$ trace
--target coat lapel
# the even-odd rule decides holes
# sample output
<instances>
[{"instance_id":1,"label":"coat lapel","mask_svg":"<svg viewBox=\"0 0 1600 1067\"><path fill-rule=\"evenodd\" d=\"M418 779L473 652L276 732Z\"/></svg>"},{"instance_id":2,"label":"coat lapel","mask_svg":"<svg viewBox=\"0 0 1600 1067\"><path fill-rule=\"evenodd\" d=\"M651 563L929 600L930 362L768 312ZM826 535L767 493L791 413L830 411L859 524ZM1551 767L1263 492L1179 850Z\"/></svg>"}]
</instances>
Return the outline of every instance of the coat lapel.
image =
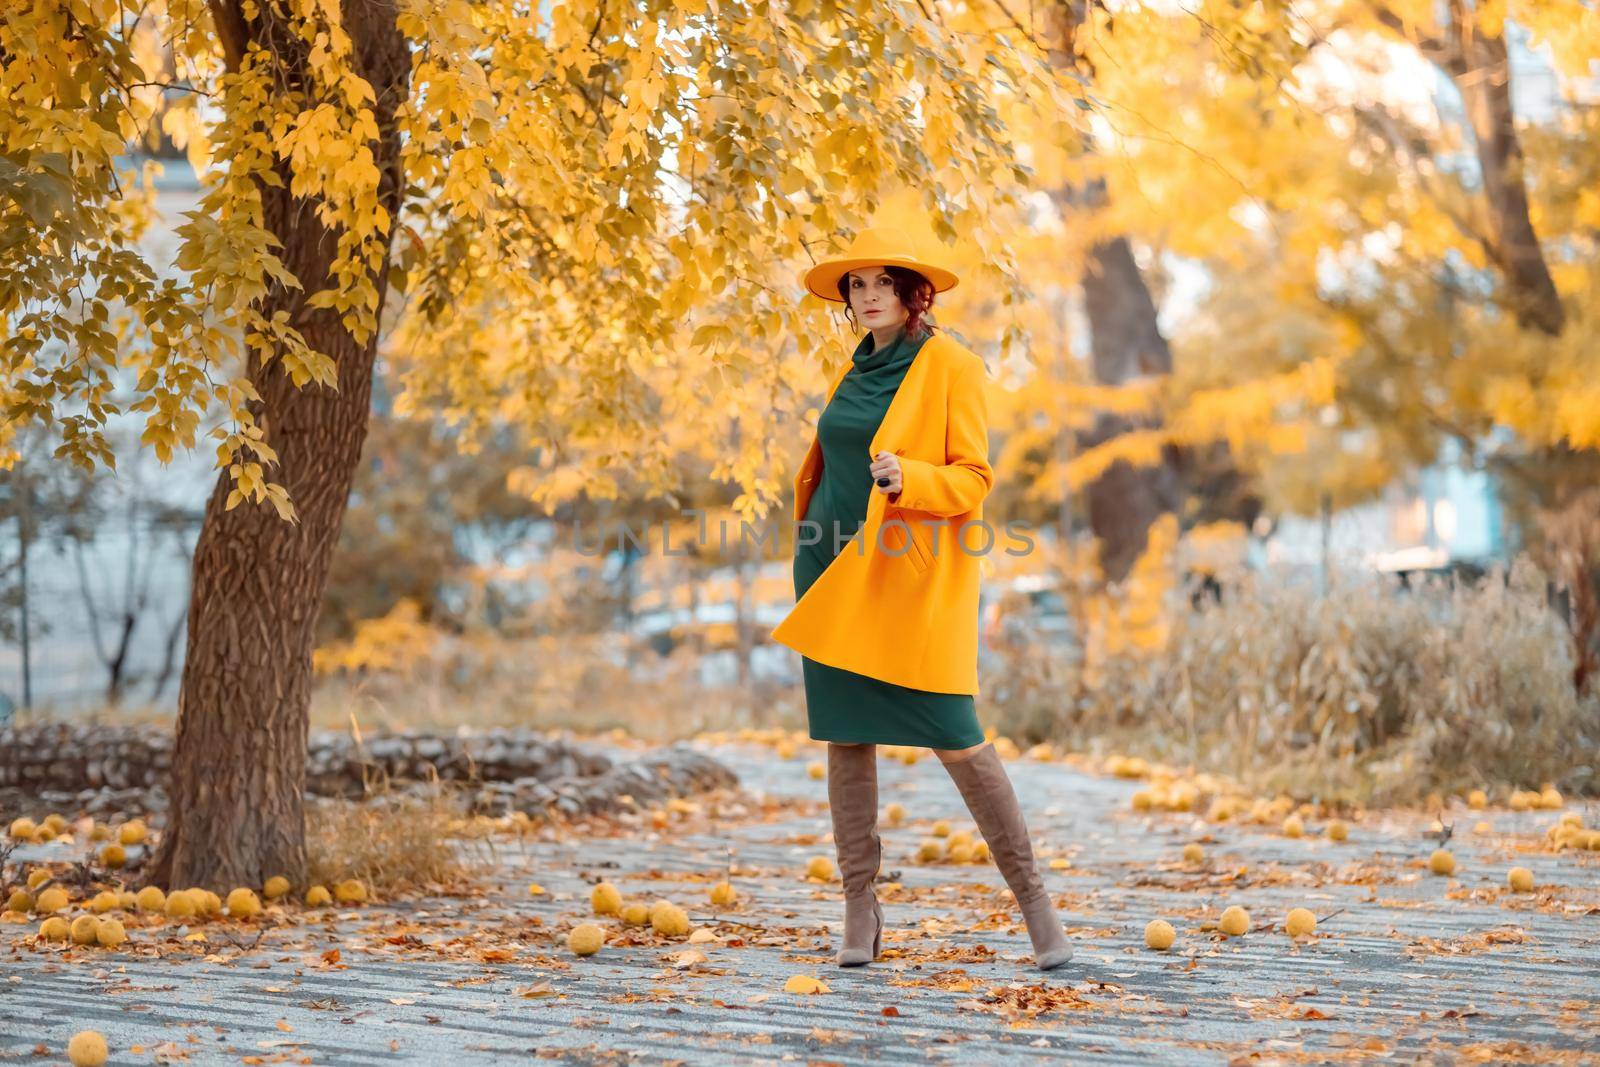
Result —
<instances>
[{"instance_id":1,"label":"coat lapel","mask_svg":"<svg viewBox=\"0 0 1600 1067\"><path fill-rule=\"evenodd\" d=\"M921 346L892 398L883 418L869 445L868 452L869 461L881 450L894 451L901 439L906 420L916 420L921 406L924 380L934 356L929 354L929 348L941 343L942 335L936 333Z\"/></svg>"},{"instance_id":2,"label":"coat lapel","mask_svg":"<svg viewBox=\"0 0 1600 1067\"><path fill-rule=\"evenodd\" d=\"M929 349L943 343L943 335L936 333L921 346L896 391L868 447L868 461L880 450L896 451L905 427L917 418L922 404L924 381L937 354L930 354ZM796 522L802 518L809 499L809 486L816 481L821 461L820 441L815 431L796 478L794 500ZM824 410L853 364L848 358L834 376L823 405ZM873 508L886 499L882 493L873 493L869 502L869 519Z\"/></svg>"}]
</instances>

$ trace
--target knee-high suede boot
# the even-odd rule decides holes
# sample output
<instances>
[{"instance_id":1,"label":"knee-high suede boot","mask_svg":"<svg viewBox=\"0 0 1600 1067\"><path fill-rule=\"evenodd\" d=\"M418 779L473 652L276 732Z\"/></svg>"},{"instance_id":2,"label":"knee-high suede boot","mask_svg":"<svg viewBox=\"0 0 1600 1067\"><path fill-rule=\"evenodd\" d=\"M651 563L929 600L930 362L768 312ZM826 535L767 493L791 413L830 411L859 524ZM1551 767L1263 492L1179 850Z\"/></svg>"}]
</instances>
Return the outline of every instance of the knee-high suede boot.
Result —
<instances>
[{"instance_id":1,"label":"knee-high suede boot","mask_svg":"<svg viewBox=\"0 0 1600 1067\"><path fill-rule=\"evenodd\" d=\"M992 744L986 744L970 757L945 764L991 850L994 861L1015 896L1026 923L1038 968L1048 970L1069 961L1073 953L1038 871L1027 830L1014 789Z\"/></svg>"},{"instance_id":2,"label":"knee-high suede boot","mask_svg":"<svg viewBox=\"0 0 1600 1067\"><path fill-rule=\"evenodd\" d=\"M881 949L883 915L872 885L881 863L881 841L877 831L878 805L876 745L828 745L828 790L834 837L845 900L844 933L836 961L840 966L858 966L876 959Z\"/></svg>"}]
</instances>

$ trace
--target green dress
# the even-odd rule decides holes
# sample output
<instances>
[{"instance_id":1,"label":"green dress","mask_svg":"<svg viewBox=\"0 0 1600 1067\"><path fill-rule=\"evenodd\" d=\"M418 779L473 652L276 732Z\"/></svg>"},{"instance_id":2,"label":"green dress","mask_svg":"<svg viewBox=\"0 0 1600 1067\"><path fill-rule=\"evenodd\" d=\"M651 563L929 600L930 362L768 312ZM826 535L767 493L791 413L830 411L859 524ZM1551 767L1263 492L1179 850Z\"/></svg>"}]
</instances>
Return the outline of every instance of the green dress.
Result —
<instances>
[{"instance_id":1,"label":"green dress","mask_svg":"<svg viewBox=\"0 0 1600 1067\"><path fill-rule=\"evenodd\" d=\"M851 540L864 524L873 484L867 451L897 389L929 334L910 340L903 329L893 342L876 352L873 333L868 332L852 355L853 365L840 382L819 421L817 433L823 461L820 477L806 510L801 537L797 537L793 573L797 601L843 549L851 548ZM801 657L810 735L815 740L959 749L983 743L972 694L950 694L913 689ZM800 543L816 537L816 544Z\"/></svg>"}]
</instances>

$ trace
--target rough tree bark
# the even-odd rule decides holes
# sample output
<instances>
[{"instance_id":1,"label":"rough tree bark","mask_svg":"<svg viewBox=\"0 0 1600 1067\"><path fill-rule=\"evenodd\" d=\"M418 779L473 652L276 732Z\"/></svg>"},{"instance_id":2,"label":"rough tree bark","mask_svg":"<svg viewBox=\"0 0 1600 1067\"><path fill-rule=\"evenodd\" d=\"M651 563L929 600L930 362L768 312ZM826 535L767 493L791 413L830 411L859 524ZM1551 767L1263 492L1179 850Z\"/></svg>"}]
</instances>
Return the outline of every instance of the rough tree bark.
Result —
<instances>
[{"instance_id":1,"label":"rough tree bark","mask_svg":"<svg viewBox=\"0 0 1600 1067\"><path fill-rule=\"evenodd\" d=\"M277 873L299 882L306 865L303 797L314 626L368 423L376 335L360 343L343 328L335 312L304 308L305 295L324 288L337 235L319 224L312 204L290 195L287 168L282 166L284 186L260 188L266 225L282 242L281 257L303 284L303 290L276 290L265 299L266 314L285 309L310 344L337 361L339 391L296 387L275 361L264 370L253 356L248 370L261 399L252 409L282 464L273 473L291 494L301 522L286 523L272 507L244 504L225 511L230 484L221 475L208 502L195 554L167 829L146 876L155 885L225 887L257 885ZM342 0L343 21L355 48L352 62L373 88L380 141L372 146L381 174L380 201L396 219L402 194L395 112L408 93L410 58L390 0ZM307 45L272 16L271 5L251 6L253 17L235 0L212 0L211 7L230 68L236 69L249 43L258 41L276 56L277 84L291 90L304 79ZM373 280L383 299L388 269L387 252Z\"/></svg>"}]
</instances>

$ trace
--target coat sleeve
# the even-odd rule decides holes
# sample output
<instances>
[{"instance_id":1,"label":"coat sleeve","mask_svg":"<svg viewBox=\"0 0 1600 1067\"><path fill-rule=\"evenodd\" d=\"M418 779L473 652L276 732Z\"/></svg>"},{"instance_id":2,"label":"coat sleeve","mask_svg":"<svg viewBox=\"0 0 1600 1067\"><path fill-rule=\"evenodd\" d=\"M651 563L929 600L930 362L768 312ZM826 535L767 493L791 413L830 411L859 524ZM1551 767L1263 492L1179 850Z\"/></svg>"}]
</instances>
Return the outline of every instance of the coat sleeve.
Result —
<instances>
[{"instance_id":1,"label":"coat sleeve","mask_svg":"<svg viewBox=\"0 0 1600 1067\"><path fill-rule=\"evenodd\" d=\"M985 368L981 361L975 361L953 381L948 399L946 462L942 465L904 456L898 457L902 473L902 488L892 499L897 506L943 516L953 516L972 510L982 501L992 487L994 475L988 459L988 429Z\"/></svg>"}]
</instances>

